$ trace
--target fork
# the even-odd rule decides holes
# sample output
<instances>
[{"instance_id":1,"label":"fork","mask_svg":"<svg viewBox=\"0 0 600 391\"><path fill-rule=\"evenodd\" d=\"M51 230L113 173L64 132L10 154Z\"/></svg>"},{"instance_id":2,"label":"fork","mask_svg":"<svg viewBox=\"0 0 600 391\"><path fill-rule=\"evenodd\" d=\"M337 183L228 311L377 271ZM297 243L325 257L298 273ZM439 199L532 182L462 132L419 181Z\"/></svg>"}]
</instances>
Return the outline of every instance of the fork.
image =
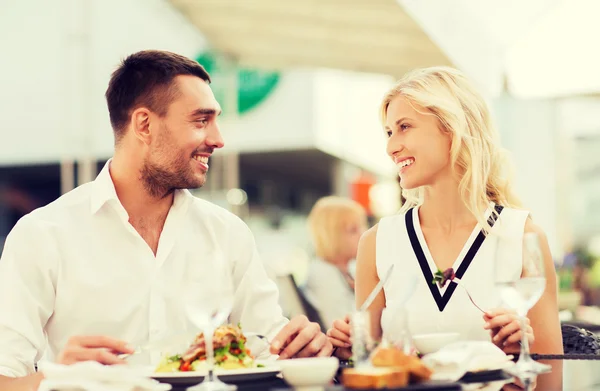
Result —
<instances>
[{"instance_id":1,"label":"fork","mask_svg":"<svg viewBox=\"0 0 600 391\"><path fill-rule=\"evenodd\" d=\"M132 356L147 352L153 352L168 349L174 346L183 344L193 340L198 333L198 331L188 331L184 332L179 332L169 335L158 340L141 344L134 344L134 351L131 353L127 353L119 354L117 357L121 359L126 359Z\"/></svg>"},{"instance_id":2,"label":"fork","mask_svg":"<svg viewBox=\"0 0 600 391\"><path fill-rule=\"evenodd\" d=\"M456 277L455 277L450 281L453 282L454 282L463 289L466 293L468 297L474 306L478 309L484 314L488 313L487 312L483 310L480 306L476 304L469 292L467 288L465 287L460 279Z\"/></svg>"},{"instance_id":3,"label":"fork","mask_svg":"<svg viewBox=\"0 0 600 391\"><path fill-rule=\"evenodd\" d=\"M249 337L255 337L263 340L269 344L270 346L271 342L265 335L264 335L254 332L244 332L244 336Z\"/></svg>"}]
</instances>

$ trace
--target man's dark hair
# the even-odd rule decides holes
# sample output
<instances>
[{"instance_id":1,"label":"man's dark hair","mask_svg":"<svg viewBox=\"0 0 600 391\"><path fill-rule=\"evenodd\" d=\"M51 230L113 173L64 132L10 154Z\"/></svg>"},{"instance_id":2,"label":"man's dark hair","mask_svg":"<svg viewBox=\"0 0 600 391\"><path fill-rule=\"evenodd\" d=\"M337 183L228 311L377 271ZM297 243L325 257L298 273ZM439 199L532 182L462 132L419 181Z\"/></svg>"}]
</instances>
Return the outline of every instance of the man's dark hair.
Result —
<instances>
[{"instance_id":1,"label":"man's dark hair","mask_svg":"<svg viewBox=\"0 0 600 391\"><path fill-rule=\"evenodd\" d=\"M177 54L165 51L148 50L138 52L128 56L112 74L107 90L105 94L111 123L115 136L115 143L119 142L123 136L132 111L142 106L148 108L161 116L166 115L169 104L176 98L178 91L173 81L176 76L185 75L197 76L210 84L210 76L198 62Z\"/></svg>"}]
</instances>

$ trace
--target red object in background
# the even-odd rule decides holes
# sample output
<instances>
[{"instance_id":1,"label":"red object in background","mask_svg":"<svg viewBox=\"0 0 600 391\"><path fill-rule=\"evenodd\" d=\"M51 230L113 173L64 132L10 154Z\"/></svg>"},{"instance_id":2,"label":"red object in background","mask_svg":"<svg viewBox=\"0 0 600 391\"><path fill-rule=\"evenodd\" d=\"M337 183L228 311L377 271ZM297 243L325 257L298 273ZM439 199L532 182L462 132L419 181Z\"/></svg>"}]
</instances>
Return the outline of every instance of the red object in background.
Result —
<instances>
[{"instance_id":1,"label":"red object in background","mask_svg":"<svg viewBox=\"0 0 600 391\"><path fill-rule=\"evenodd\" d=\"M358 177L351 182L351 196L353 200L361 204L365 209L368 215L372 215L370 204L370 199L369 192L372 187L376 182L374 178L370 175L364 172L361 172Z\"/></svg>"}]
</instances>

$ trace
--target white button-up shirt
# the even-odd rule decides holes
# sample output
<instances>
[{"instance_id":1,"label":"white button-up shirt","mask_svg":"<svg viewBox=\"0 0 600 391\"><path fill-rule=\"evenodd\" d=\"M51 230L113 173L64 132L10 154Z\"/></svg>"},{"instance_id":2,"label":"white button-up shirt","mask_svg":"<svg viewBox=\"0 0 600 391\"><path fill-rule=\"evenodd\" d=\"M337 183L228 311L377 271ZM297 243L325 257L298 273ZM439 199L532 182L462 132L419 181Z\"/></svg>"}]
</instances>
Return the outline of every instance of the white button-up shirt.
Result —
<instances>
[{"instance_id":1,"label":"white button-up shirt","mask_svg":"<svg viewBox=\"0 0 600 391\"><path fill-rule=\"evenodd\" d=\"M198 295L210 300L211 291L202 284L211 278L211 261L222 260L228 263L235 292L235 301L229 321L234 324L241 323L244 330L258 332L272 339L287 322L278 304L278 292L275 284L267 276L257 253L252 233L242 220L224 209L193 196L186 190L177 190L161 235L156 256L142 238L128 222L128 214L119 201L109 171L109 162L94 181L81 186L48 205L34 211L20 220L7 238L0 262L0 376L23 376L34 372L34 364L44 356L53 360L73 335L106 335L129 341L150 341L195 327L183 308L183 292L188 292L191 286L198 287Z\"/></svg>"}]
</instances>

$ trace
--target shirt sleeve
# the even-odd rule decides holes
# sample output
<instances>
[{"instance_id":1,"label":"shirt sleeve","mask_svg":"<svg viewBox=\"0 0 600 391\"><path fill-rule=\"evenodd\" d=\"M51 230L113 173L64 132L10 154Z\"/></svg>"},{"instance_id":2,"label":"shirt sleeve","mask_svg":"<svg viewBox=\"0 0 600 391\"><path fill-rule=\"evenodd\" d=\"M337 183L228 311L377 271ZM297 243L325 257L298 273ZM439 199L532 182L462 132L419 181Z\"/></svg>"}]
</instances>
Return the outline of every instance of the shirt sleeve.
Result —
<instances>
[{"instance_id":1,"label":"shirt sleeve","mask_svg":"<svg viewBox=\"0 0 600 391\"><path fill-rule=\"evenodd\" d=\"M231 323L241 323L243 329L265 335L269 341L288 323L288 319L283 316L279 301L279 294L277 286L268 276L258 254L253 235L250 230L244 222L236 218L229 232L231 259L233 263L233 281L235 289L234 305L230 318ZM253 354L260 356L268 355L266 342L259 345L258 341L248 341Z\"/></svg>"},{"instance_id":2,"label":"shirt sleeve","mask_svg":"<svg viewBox=\"0 0 600 391\"><path fill-rule=\"evenodd\" d=\"M54 306L57 257L56 246L52 243L49 229L28 215L21 219L7 237L0 262L0 375L15 377L24 376L35 372L34 365L41 358L46 346L45 326L53 311Z\"/></svg>"}]
</instances>

